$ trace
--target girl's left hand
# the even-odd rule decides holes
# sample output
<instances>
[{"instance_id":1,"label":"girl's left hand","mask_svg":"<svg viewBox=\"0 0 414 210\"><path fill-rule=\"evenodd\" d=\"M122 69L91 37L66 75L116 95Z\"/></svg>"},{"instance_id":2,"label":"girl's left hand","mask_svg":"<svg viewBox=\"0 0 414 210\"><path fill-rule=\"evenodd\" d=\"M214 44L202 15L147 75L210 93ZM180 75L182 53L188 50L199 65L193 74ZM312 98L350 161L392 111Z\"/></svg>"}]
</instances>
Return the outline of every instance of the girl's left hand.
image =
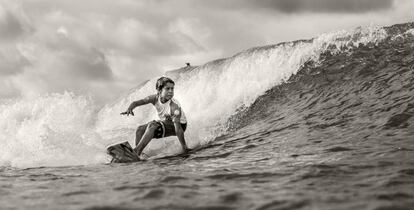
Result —
<instances>
[{"instance_id":1,"label":"girl's left hand","mask_svg":"<svg viewBox=\"0 0 414 210\"><path fill-rule=\"evenodd\" d=\"M128 110L119 114L124 115L130 116L128 115L132 114L130 115L134 116L134 114L132 110Z\"/></svg>"}]
</instances>

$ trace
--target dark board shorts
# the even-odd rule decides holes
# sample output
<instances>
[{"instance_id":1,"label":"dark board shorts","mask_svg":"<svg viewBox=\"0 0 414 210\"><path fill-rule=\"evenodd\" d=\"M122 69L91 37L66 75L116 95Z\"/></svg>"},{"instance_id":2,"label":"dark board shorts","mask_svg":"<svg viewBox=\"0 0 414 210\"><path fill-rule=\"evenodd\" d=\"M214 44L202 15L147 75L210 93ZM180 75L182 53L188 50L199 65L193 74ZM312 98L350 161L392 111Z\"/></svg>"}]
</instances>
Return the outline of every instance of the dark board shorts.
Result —
<instances>
[{"instance_id":1,"label":"dark board shorts","mask_svg":"<svg viewBox=\"0 0 414 210\"><path fill-rule=\"evenodd\" d=\"M139 126L138 130L139 129L145 130L147 128L148 124L155 124L156 128L155 132L154 133L154 137L152 138L161 138L171 136L176 136L176 134L174 124L172 121L155 121L155 120L146 124ZM181 123L181 128L182 126L183 131L185 131L187 126L187 123Z\"/></svg>"}]
</instances>

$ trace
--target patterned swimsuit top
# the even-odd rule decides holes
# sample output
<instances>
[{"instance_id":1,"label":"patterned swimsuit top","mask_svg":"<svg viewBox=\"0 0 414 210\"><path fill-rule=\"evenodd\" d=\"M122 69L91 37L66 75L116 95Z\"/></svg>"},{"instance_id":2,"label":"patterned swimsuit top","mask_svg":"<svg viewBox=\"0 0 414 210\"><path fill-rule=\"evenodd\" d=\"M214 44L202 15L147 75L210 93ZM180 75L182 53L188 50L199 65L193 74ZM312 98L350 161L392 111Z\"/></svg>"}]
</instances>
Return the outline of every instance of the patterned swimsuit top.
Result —
<instances>
[{"instance_id":1,"label":"patterned swimsuit top","mask_svg":"<svg viewBox=\"0 0 414 210\"><path fill-rule=\"evenodd\" d=\"M156 98L153 98L154 103L153 103L157 111L159 117L161 121L166 121L166 120L175 122L177 121L183 124L187 123L187 120L185 114L177 100L173 98L164 103L161 102L160 97L156 96Z\"/></svg>"}]
</instances>

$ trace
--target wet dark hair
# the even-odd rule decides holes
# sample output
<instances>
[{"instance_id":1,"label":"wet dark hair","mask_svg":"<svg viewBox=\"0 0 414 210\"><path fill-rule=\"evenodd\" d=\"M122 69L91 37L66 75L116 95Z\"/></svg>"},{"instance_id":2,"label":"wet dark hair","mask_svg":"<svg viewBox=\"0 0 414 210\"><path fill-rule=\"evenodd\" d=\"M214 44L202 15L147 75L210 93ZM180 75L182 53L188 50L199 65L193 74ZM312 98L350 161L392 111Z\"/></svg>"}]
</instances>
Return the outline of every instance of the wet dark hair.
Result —
<instances>
[{"instance_id":1,"label":"wet dark hair","mask_svg":"<svg viewBox=\"0 0 414 210\"><path fill-rule=\"evenodd\" d=\"M161 77L157 80L156 85L156 89L159 93L161 91L164 86L168 83L171 83L175 85L174 81L171 79L167 77Z\"/></svg>"}]
</instances>

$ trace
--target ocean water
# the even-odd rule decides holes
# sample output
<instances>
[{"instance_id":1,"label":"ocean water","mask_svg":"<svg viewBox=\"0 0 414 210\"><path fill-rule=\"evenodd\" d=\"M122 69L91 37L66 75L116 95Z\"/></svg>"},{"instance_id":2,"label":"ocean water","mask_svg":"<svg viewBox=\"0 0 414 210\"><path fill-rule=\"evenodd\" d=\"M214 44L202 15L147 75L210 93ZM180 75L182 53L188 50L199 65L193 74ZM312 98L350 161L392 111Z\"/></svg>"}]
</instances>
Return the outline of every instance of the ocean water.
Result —
<instances>
[{"instance_id":1,"label":"ocean water","mask_svg":"<svg viewBox=\"0 0 414 210\"><path fill-rule=\"evenodd\" d=\"M149 80L102 108L96 107L90 98L69 93L46 95L33 100L26 99L0 104L0 209L193 209L197 210L216 209L370 209L375 210L414 209L414 23L408 23L386 27L369 27L323 34L310 40L301 40L250 49L230 57L210 62L202 66L180 69L165 73L176 81L176 96L186 112L189 124L186 136L189 146L198 150L187 157L170 157L180 152L179 142L175 137L153 140L145 151L147 161L125 164L108 164L110 158L104 153L107 145L127 140L132 144L136 127L157 117L152 106L137 107L134 118L119 115L132 101L153 93L156 78Z\"/></svg>"}]
</instances>

